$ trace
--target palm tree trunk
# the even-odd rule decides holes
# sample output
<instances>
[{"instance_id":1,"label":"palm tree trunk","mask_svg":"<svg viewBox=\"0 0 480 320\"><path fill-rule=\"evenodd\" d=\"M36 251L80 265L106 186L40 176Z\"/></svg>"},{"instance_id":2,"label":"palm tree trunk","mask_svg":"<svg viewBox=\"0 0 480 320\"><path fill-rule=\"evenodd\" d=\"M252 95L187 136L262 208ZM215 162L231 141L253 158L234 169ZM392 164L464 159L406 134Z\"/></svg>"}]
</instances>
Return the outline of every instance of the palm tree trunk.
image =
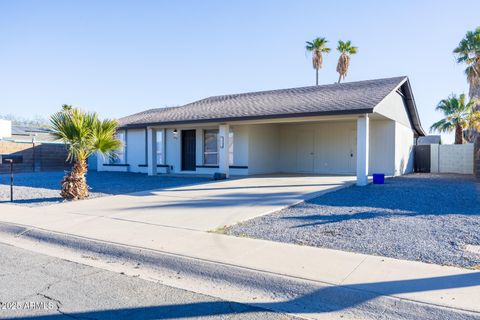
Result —
<instances>
[{"instance_id":1,"label":"palm tree trunk","mask_svg":"<svg viewBox=\"0 0 480 320\"><path fill-rule=\"evenodd\" d=\"M74 163L72 170L63 178L62 183L62 188L61 195L64 199L71 200L78 200L85 199L88 195L88 186L86 182L86 174L88 169L87 164L85 160L79 160Z\"/></svg>"},{"instance_id":2,"label":"palm tree trunk","mask_svg":"<svg viewBox=\"0 0 480 320\"><path fill-rule=\"evenodd\" d=\"M340 74L339 76L338 83L342 82L341 81L342 75Z\"/></svg>"},{"instance_id":3,"label":"palm tree trunk","mask_svg":"<svg viewBox=\"0 0 480 320\"><path fill-rule=\"evenodd\" d=\"M455 128L455 144L463 144L463 129L461 125L457 124Z\"/></svg>"},{"instance_id":4,"label":"palm tree trunk","mask_svg":"<svg viewBox=\"0 0 480 320\"><path fill-rule=\"evenodd\" d=\"M319 70L317 68L316 70L316 84L318 87L318 74Z\"/></svg>"},{"instance_id":5,"label":"palm tree trunk","mask_svg":"<svg viewBox=\"0 0 480 320\"><path fill-rule=\"evenodd\" d=\"M472 85L470 85L470 98L474 98L476 99L475 108L478 110L480 110L480 86L479 86L476 88L472 88Z\"/></svg>"}]
</instances>

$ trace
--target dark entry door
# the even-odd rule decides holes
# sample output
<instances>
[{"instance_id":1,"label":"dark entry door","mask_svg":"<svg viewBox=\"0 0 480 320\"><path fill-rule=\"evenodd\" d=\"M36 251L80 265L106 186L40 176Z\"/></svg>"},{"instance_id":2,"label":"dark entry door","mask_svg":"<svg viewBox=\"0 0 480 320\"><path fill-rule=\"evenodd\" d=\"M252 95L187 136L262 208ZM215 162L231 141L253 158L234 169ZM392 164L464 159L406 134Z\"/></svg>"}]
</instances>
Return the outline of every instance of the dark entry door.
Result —
<instances>
[{"instance_id":1,"label":"dark entry door","mask_svg":"<svg viewBox=\"0 0 480 320\"><path fill-rule=\"evenodd\" d=\"M196 171L196 130L182 130L181 145L182 143L182 159L181 163L182 167L181 169L185 171Z\"/></svg>"}]
</instances>

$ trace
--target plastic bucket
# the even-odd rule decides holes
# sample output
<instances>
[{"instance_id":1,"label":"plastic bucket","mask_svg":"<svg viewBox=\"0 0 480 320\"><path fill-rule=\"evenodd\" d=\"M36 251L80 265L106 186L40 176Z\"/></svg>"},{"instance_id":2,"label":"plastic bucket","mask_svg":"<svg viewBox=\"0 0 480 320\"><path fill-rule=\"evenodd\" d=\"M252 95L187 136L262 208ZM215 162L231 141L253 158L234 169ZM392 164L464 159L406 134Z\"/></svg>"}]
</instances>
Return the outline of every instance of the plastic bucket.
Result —
<instances>
[{"instance_id":1,"label":"plastic bucket","mask_svg":"<svg viewBox=\"0 0 480 320\"><path fill-rule=\"evenodd\" d=\"M381 173L374 173L373 176L373 184L384 184L385 175Z\"/></svg>"}]
</instances>

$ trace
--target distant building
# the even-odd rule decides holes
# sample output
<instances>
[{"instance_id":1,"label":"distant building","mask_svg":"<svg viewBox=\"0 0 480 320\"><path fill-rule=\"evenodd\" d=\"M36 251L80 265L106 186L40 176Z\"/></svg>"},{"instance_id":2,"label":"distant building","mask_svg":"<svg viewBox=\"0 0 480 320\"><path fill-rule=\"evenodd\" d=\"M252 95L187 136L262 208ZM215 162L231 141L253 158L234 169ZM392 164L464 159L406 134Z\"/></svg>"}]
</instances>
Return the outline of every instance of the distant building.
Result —
<instances>
[{"instance_id":1,"label":"distant building","mask_svg":"<svg viewBox=\"0 0 480 320\"><path fill-rule=\"evenodd\" d=\"M10 140L19 141L27 141L31 142L34 137L36 142L53 142L57 141L56 137L53 135L51 130L47 128L33 127L13 125L11 131L11 135Z\"/></svg>"},{"instance_id":2,"label":"distant building","mask_svg":"<svg viewBox=\"0 0 480 320\"><path fill-rule=\"evenodd\" d=\"M12 129L11 121L2 119L0 119L0 139L9 138L11 137L11 133Z\"/></svg>"}]
</instances>

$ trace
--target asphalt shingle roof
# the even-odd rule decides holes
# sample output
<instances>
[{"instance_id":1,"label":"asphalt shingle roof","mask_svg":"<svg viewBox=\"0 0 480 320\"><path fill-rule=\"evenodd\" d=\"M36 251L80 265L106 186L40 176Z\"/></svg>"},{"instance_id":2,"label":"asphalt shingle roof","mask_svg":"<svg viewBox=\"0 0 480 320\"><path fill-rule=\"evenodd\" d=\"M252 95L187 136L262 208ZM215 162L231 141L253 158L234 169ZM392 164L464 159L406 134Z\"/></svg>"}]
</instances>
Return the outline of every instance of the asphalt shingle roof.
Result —
<instances>
[{"instance_id":1,"label":"asphalt shingle roof","mask_svg":"<svg viewBox=\"0 0 480 320\"><path fill-rule=\"evenodd\" d=\"M265 91L215 96L193 102L183 106L152 109L119 119L121 127L138 127L153 124L170 124L249 119L336 114L349 114L369 112L391 92L407 81L407 76L345 83Z\"/></svg>"}]
</instances>

